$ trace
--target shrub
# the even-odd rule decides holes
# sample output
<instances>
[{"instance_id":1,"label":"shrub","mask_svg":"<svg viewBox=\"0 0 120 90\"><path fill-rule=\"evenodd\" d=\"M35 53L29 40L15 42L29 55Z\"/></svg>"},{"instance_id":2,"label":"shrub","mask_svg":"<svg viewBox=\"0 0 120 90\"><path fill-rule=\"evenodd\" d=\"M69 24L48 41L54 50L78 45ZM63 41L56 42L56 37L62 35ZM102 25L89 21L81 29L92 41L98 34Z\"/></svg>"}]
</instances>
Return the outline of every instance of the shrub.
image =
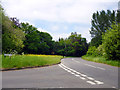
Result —
<instances>
[{"instance_id":1,"label":"shrub","mask_svg":"<svg viewBox=\"0 0 120 90\"><path fill-rule=\"evenodd\" d=\"M103 56L104 54L104 52L103 45L99 45L99 47L97 47L96 52L97 56Z\"/></svg>"},{"instance_id":2,"label":"shrub","mask_svg":"<svg viewBox=\"0 0 120 90\"><path fill-rule=\"evenodd\" d=\"M107 31L103 36L103 47L105 51L105 55L104 55L107 59L120 60L120 24L118 25L114 24L110 27L112 28L108 28L110 29L108 30Z\"/></svg>"},{"instance_id":3,"label":"shrub","mask_svg":"<svg viewBox=\"0 0 120 90\"><path fill-rule=\"evenodd\" d=\"M91 55L96 56L96 47L95 46L91 46L91 48L90 46L87 52L87 55Z\"/></svg>"}]
</instances>

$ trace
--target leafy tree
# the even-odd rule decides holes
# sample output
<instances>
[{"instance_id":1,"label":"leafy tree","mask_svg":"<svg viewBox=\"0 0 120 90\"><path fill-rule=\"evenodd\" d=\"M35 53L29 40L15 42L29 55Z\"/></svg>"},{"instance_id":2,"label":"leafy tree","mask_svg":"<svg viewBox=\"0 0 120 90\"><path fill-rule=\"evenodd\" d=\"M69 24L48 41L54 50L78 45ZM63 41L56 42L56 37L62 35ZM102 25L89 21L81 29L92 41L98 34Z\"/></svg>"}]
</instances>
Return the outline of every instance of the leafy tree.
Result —
<instances>
[{"instance_id":1,"label":"leafy tree","mask_svg":"<svg viewBox=\"0 0 120 90\"><path fill-rule=\"evenodd\" d=\"M21 23L21 27L23 31L25 34L26 40L24 42L25 48L24 46L24 51L25 53L38 54L51 54L51 53L53 50L53 44L51 35L45 32L39 32L34 26L30 25L28 24L30 23Z\"/></svg>"},{"instance_id":2,"label":"leafy tree","mask_svg":"<svg viewBox=\"0 0 120 90\"><path fill-rule=\"evenodd\" d=\"M116 25L117 24L112 24L110 29L109 27L109 31L108 29L107 31L103 36L103 47L105 51L105 57L108 59L116 60L120 60L120 24Z\"/></svg>"},{"instance_id":3,"label":"leafy tree","mask_svg":"<svg viewBox=\"0 0 120 90\"><path fill-rule=\"evenodd\" d=\"M91 46L95 46L98 47L101 43L102 45L102 34L106 32L106 30L108 30L110 26L111 28L111 26L114 20L116 23L117 20L115 11L112 11L112 12L109 10L108 9L106 13L103 9L102 11L98 12L98 10L95 14L94 12L92 16L92 21L91 22L92 26L90 31L91 37L92 35Z\"/></svg>"},{"instance_id":4,"label":"leafy tree","mask_svg":"<svg viewBox=\"0 0 120 90\"><path fill-rule=\"evenodd\" d=\"M86 39L81 37L81 35L76 33L75 31L74 33L72 32L70 36L68 38L64 39L63 38L59 39L59 40L58 44L59 42L58 48L59 48L57 53L61 55L72 56L81 56L85 54L86 54L88 46L86 42Z\"/></svg>"},{"instance_id":5,"label":"leafy tree","mask_svg":"<svg viewBox=\"0 0 120 90\"><path fill-rule=\"evenodd\" d=\"M18 53L21 52L22 48L24 47L23 42L23 41L25 38L24 33L22 32L23 31L18 28L14 28L14 24L13 23L8 17L8 16L5 15L4 11L2 11L2 14L0 14L1 15L3 16L1 16L0 17L2 17L2 51L6 53L9 53L11 51L16 50Z\"/></svg>"},{"instance_id":6,"label":"leafy tree","mask_svg":"<svg viewBox=\"0 0 120 90\"><path fill-rule=\"evenodd\" d=\"M19 23L19 19L18 19L15 17L9 19L13 22L14 26L14 28L15 28L19 27L20 29L21 24Z\"/></svg>"}]
</instances>

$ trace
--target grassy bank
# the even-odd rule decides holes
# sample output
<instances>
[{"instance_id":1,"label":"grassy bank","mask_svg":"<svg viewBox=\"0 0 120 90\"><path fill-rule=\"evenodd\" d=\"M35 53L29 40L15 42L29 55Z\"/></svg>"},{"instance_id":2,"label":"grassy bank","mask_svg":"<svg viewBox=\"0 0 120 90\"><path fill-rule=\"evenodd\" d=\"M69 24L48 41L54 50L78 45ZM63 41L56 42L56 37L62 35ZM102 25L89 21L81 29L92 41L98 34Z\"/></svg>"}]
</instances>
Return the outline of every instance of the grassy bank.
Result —
<instances>
[{"instance_id":1,"label":"grassy bank","mask_svg":"<svg viewBox=\"0 0 120 90\"><path fill-rule=\"evenodd\" d=\"M34 55L30 54L32 55L28 54L30 55L17 55L10 57L12 58L2 56L2 68L4 69L17 68L28 67L39 66L50 65L59 63L61 58L62 58L62 56L52 55Z\"/></svg>"},{"instance_id":2,"label":"grassy bank","mask_svg":"<svg viewBox=\"0 0 120 90\"><path fill-rule=\"evenodd\" d=\"M100 63L107 64L113 66L115 66L120 67L120 61L116 60L107 60L103 57L99 57L89 56L84 55L84 56L81 57L86 60Z\"/></svg>"}]
</instances>

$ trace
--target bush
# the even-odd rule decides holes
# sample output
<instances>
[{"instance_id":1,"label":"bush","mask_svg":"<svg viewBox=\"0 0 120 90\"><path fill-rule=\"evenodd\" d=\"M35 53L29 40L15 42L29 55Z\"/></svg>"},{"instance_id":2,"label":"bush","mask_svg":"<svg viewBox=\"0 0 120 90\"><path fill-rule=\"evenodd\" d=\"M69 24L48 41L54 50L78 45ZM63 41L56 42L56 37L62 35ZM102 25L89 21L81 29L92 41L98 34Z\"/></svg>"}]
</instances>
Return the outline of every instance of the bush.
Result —
<instances>
[{"instance_id":1,"label":"bush","mask_svg":"<svg viewBox=\"0 0 120 90\"><path fill-rule=\"evenodd\" d=\"M95 46L91 46L88 50L87 53L88 57L89 55L96 56L103 56L104 52L103 47L103 45L98 45L100 46L96 48Z\"/></svg>"},{"instance_id":2,"label":"bush","mask_svg":"<svg viewBox=\"0 0 120 90\"><path fill-rule=\"evenodd\" d=\"M91 46L91 48L90 46L87 52L87 56L88 55L96 56L96 47L95 46Z\"/></svg>"},{"instance_id":3,"label":"bush","mask_svg":"<svg viewBox=\"0 0 120 90\"><path fill-rule=\"evenodd\" d=\"M107 31L103 36L103 47L105 51L105 55L104 56L108 59L116 60L120 60L120 23L119 25L113 24L109 30L107 30Z\"/></svg>"},{"instance_id":4,"label":"bush","mask_svg":"<svg viewBox=\"0 0 120 90\"><path fill-rule=\"evenodd\" d=\"M97 47L96 52L97 56L103 56L104 54L104 52L103 45L99 45L99 47Z\"/></svg>"}]
</instances>

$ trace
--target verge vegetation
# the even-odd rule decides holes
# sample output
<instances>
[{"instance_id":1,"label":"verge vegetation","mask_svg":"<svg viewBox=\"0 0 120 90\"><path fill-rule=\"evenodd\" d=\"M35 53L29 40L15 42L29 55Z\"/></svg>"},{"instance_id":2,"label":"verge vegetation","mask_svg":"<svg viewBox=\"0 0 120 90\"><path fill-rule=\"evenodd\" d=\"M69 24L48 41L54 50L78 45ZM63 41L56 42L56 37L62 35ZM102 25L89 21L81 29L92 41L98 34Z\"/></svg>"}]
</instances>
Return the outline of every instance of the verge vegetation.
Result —
<instances>
[{"instance_id":1,"label":"verge vegetation","mask_svg":"<svg viewBox=\"0 0 120 90\"><path fill-rule=\"evenodd\" d=\"M99 63L108 64L108 65L120 67L120 61L118 60L113 60L115 61L111 60L108 60L104 57L99 56L97 57L84 55L84 56L81 57L86 60L95 62Z\"/></svg>"},{"instance_id":2,"label":"verge vegetation","mask_svg":"<svg viewBox=\"0 0 120 90\"><path fill-rule=\"evenodd\" d=\"M37 55L29 54L27 55L17 55L13 56L10 58L11 57L6 57L2 56L2 69L19 68L26 67L28 67L40 66L51 65L56 64L61 62L62 56L54 55Z\"/></svg>"}]
</instances>

